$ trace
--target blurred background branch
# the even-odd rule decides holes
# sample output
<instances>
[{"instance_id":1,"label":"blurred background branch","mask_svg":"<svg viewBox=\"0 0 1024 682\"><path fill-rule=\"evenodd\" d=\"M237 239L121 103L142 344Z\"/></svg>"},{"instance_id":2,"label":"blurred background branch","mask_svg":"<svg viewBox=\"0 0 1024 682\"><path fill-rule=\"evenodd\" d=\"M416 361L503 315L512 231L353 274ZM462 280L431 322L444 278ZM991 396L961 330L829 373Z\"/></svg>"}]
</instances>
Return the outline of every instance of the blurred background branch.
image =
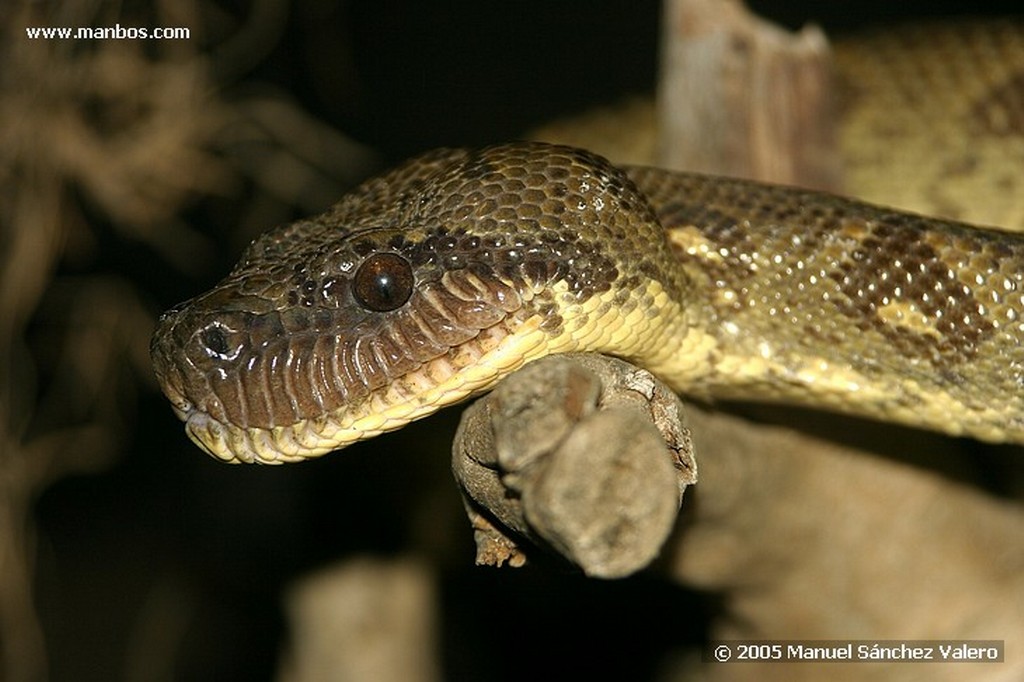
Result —
<instances>
[{"instance_id":1,"label":"blurred background branch","mask_svg":"<svg viewBox=\"0 0 1024 682\"><path fill-rule=\"evenodd\" d=\"M288 219L296 208L307 212L323 207L363 171L369 154L301 111L295 103L278 94L253 92L229 102L225 76L240 76L275 44L288 3L277 0L257 2L247 20L239 21L189 0L166 0L154 4L16 0L1 10L0 75L0 588L0 678L13 682L44 679L47 665L42 630L35 611L32 582L36 542L31 509L42 491L60 477L106 468L132 434L135 386L152 383L147 348L157 306L145 284L105 271L109 250L126 242L152 251L186 276L204 276L215 262L210 242L183 217L199 199L237 193L251 182L254 209L265 220ZM115 26L185 26L193 33L188 41L27 40L25 27L110 27ZM225 37L206 35L208 23L220 26Z\"/></svg>"}]
</instances>

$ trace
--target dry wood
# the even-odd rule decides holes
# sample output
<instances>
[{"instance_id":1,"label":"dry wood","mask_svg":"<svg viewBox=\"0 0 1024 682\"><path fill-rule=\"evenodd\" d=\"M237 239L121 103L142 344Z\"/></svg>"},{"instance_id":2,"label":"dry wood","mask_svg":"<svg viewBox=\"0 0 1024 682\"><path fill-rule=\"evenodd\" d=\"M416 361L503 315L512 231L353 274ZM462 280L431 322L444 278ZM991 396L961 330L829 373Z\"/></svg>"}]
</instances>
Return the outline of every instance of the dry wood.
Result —
<instances>
[{"instance_id":1,"label":"dry wood","mask_svg":"<svg viewBox=\"0 0 1024 682\"><path fill-rule=\"evenodd\" d=\"M821 30L810 26L793 35L751 14L736 0L667 0L664 10L661 77L658 90L660 166L831 190L841 186L833 108L831 51Z\"/></svg>"},{"instance_id":2,"label":"dry wood","mask_svg":"<svg viewBox=\"0 0 1024 682\"><path fill-rule=\"evenodd\" d=\"M519 371L465 412L453 449L453 467L478 537L478 563L498 563L519 556L515 534L540 542L594 577L622 577L643 568L656 556L673 527L684 489L696 481L696 465L688 432L681 419L682 406L677 397L650 374L621 361L596 355L572 355L544 358Z\"/></svg>"}]
</instances>

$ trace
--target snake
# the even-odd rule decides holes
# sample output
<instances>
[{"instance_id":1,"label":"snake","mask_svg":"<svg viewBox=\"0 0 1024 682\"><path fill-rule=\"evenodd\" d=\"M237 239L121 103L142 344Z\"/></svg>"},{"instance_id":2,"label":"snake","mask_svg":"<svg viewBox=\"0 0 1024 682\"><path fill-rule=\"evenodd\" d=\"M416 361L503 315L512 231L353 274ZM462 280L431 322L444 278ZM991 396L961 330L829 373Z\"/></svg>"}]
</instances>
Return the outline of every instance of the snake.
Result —
<instances>
[{"instance_id":1,"label":"snake","mask_svg":"<svg viewBox=\"0 0 1024 682\"><path fill-rule=\"evenodd\" d=\"M594 352L617 356L648 370L681 394L702 401L760 401L812 407L997 443L1024 443L1024 237L1000 230L904 212L820 192L647 167L619 167L584 149L519 141L477 149L442 149L426 153L358 186L325 213L273 229L252 241L233 270L210 290L162 314L150 346L159 384L196 445L227 462L281 463L311 458L400 427L486 390L530 361L555 353Z\"/></svg>"}]
</instances>

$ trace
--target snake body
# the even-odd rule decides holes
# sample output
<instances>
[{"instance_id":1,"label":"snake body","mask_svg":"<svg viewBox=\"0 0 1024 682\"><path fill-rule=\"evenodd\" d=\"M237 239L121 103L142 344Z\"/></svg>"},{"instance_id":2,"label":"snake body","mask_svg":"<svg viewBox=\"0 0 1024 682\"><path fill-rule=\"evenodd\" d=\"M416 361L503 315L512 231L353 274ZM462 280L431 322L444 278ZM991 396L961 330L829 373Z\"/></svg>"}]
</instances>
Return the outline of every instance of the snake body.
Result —
<instances>
[{"instance_id":1,"label":"snake body","mask_svg":"<svg viewBox=\"0 0 1024 682\"><path fill-rule=\"evenodd\" d=\"M477 150L438 150L363 184L323 215L273 230L254 241L233 271L210 291L165 313L152 340L152 356L159 381L196 444L224 461L284 462L315 456L395 428L488 388L525 363L548 354L575 351L611 353L647 368L683 394L705 399L765 400L828 409L996 442L1024 442L1024 238L1000 231L908 214L820 193L648 168L619 168L581 149L520 142Z\"/></svg>"}]
</instances>

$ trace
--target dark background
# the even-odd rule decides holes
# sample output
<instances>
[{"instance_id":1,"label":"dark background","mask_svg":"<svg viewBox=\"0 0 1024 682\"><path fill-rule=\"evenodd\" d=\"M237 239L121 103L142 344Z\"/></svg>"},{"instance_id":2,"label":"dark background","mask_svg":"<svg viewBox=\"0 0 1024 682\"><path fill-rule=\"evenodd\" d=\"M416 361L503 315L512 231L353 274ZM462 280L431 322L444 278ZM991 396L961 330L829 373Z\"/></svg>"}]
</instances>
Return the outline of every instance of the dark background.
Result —
<instances>
[{"instance_id":1,"label":"dark background","mask_svg":"<svg viewBox=\"0 0 1024 682\"><path fill-rule=\"evenodd\" d=\"M151 670L153 680L270 680L285 638L280 604L284 587L302 573L358 553L388 556L416 551L441 565L443 663L448 679L521 679L543 669L545 677L645 678L671 647L700 641L715 599L644 577L601 583L556 569L497 570L474 568L470 533L447 473L447 449L458 415L451 412L308 464L272 468L224 466L200 454L149 380L140 376L131 431L119 456L104 470L62 478L45 490L35 506L37 597L54 680L96 681L128 678L127 670ZM297 0L279 7L278 34L269 50L250 59L244 69L218 74L227 97L256 88L285 93L306 112L374 151L380 167L427 148L442 145L475 145L508 139L555 117L654 89L660 5L652 0L596 2L393 2ZM185 273L145 245L96 222L101 247L86 261L63 262L60 273L110 272L137 284L153 315L209 286L230 267L245 241L266 225L243 206L252 193L243 185L231 194L198 200L185 217L214 247L201 266ZM831 2L752 2L758 12L794 28L813 20L832 33L927 14L1000 13L1017 9L1019 3ZM182 632L176 646L150 661L137 662L139 624L153 610L166 610L168 623ZM200 38L214 50L222 32L248 21L251 3L223 1L204 5L219 28Z\"/></svg>"}]
</instances>

